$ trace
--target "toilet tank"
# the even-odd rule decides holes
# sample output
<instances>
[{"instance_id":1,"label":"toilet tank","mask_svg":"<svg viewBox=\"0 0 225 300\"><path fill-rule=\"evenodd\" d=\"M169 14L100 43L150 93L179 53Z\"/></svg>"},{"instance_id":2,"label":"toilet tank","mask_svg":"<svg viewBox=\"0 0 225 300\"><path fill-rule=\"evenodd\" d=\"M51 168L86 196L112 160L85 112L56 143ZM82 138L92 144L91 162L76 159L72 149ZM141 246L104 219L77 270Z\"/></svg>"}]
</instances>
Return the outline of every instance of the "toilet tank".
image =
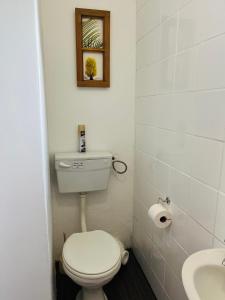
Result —
<instances>
[{"instance_id":1,"label":"toilet tank","mask_svg":"<svg viewBox=\"0 0 225 300\"><path fill-rule=\"evenodd\" d=\"M112 162L112 154L108 152L89 152L83 153L76 152L72 153L55 153L55 166L57 177L59 192L62 193L87 192L94 191L103 190L107 189L110 173Z\"/></svg>"}]
</instances>

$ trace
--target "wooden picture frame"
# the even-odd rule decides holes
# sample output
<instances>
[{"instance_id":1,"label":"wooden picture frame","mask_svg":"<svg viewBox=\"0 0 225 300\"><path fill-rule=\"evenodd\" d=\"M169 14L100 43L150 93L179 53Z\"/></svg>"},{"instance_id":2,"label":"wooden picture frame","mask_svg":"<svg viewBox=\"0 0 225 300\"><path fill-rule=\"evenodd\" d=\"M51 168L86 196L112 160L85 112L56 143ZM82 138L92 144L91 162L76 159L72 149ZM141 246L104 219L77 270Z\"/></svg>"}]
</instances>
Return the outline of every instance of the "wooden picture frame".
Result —
<instances>
[{"instance_id":1,"label":"wooden picture frame","mask_svg":"<svg viewBox=\"0 0 225 300\"><path fill-rule=\"evenodd\" d=\"M105 88L110 87L110 12L108 11L87 9L79 8L75 8L76 44L77 68L77 87L103 87Z\"/></svg>"}]
</instances>

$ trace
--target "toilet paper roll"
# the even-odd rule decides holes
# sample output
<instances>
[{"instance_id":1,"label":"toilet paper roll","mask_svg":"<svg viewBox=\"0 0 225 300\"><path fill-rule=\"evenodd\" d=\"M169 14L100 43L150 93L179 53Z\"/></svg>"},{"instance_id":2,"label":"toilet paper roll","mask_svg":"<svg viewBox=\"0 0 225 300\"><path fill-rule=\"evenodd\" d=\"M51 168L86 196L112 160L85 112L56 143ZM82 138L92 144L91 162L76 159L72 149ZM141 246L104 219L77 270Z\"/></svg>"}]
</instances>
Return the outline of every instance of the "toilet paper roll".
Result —
<instances>
[{"instance_id":1,"label":"toilet paper roll","mask_svg":"<svg viewBox=\"0 0 225 300\"><path fill-rule=\"evenodd\" d=\"M156 226L157 227L163 229L163 228L167 228L172 222L172 217L171 213L162 205L160 204L156 204L152 206L151 206L148 212L149 217L151 218Z\"/></svg>"}]
</instances>

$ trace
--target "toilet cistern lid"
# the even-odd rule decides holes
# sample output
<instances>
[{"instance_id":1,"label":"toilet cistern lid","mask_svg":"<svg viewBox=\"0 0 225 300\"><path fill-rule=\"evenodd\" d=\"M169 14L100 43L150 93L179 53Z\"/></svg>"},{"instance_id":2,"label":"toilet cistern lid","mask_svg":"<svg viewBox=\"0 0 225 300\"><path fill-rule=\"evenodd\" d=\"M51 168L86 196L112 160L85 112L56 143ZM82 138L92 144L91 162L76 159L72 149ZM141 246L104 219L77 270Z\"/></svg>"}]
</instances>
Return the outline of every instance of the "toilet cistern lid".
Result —
<instances>
[{"instance_id":1,"label":"toilet cistern lid","mask_svg":"<svg viewBox=\"0 0 225 300\"><path fill-rule=\"evenodd\" d=\"M118 242L111 235L106 232L99 230L94 231L79 233L72 234L66 241L63 248L63 258L66 264L75 271L84 274L88 274L92 275L104 273L108 271L114 267L118 262L121 258L120 249Z\"/></svg>"}]
</instances>

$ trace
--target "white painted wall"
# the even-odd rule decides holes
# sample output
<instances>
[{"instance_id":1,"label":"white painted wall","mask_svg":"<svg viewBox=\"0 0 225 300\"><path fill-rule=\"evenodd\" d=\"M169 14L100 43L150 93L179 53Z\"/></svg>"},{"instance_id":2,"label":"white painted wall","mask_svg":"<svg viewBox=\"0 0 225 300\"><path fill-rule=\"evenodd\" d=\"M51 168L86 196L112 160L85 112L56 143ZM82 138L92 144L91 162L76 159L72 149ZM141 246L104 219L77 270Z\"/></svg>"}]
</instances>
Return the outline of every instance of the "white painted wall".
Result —
<instances>
[{"instance_id":1,"label":"white painted wall","mask_svg":"<svg viewBox=\"0 0 225 300\"><path fill-rule=\"evenodd\" d=\"M71 0L67 1L55 0L42 0L41 4L45 67L47 98L49 146L51 158L55 152L68 151L77 151L77 125L81 123L87 125L87 144L88 150L108 150L118 155L118 157L128 163L129 171L125 176L116 176L112 174L108 190L89 194L88 209L87 216L89 229L102 228L118 236L128 245L132 228L133 178L134 126L134 98L135 76L135 11L136 6L135 1L126 0L122 1L116 0L98 0L94 1L86 0ZM74 15L75 7L111 10L111 89L76 88L75 40ZM69 235L80 230L79 221L79 199L77 195L60 195L57 190L54 167L52 163L52 174L51 179L53 195L54 215L54 241L55 257L60 257L63 243L63 232Z\"/></svg>"},{"instance_id":2,"label":"white painted wall","mask_svg":"<svg viewBox=\"0 0 225 300\"><path fill-rule=\"evenodd\" d=\"M181 281L181 267L186 257L192 253L201 249L215 247L224 247L225 231L225 162L224 155L225 125L225 2L220 0L211 1L201 0L197 1L187 0L138 0L137 5L137 73L136 110L136 160L134 245L136 254L159 300L174 299L182 300L186 299ZM171 210L173 214L173 223L170 229L163 231L157 230L147 216L147 211L150 206L157 201L158 196L170 196L172 201Z\"/></svg>"},{"instance_id":3,"label":"white painted wall","mask_svg":"<svg viewBox=\"0 0 225 300\"><path fill-rule=\"evenodd\" d=\"M0 253L1 268L0 273L0 299L8 300L19 299L29 300L52 299L51 223L48 194L48 161L46 153L46 142L44 106L40 53L37 10L36 1L25 0L19 1L7 0L0 3L0 34L1 38L0 57L0 95L1 99L0 120L1 152L0 215L1 224L0 229L1 242Z\"/></svg>"}]
</instances>

